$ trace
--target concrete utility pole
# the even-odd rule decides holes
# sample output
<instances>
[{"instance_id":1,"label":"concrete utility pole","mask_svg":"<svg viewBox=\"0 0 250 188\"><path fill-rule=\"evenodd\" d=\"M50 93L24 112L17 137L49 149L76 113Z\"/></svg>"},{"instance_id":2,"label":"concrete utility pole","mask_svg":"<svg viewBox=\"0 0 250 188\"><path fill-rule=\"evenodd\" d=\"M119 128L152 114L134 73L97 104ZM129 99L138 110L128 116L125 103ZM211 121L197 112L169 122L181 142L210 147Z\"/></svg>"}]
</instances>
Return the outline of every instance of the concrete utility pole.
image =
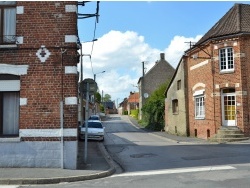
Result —
<instances>
[{"instance_id":1,"label":"concrete utility pole","mask_svg":"<svg viewBox=\"0 0 250 188\"><path fill-rule=\"evenodd\" d=\"M94 97L94 113L96 116L96 105L95 96L96 92L95 90ZM105 73L105 71L101 71L103 72L95 73L94 76L94 82L96 82L96 74Z\"/></svg>"},{"instance_id":2,"label":"concrete utility pole","mask_svg":"<svg viewBox=\"0 0 250 188\"><path fill-rule=\"evenodd\" d=\"M87 141L88 135L88 124L89 108L89 83L87 83L86 99L85 110L85 142L84 157L84 162L86 165L87 161L87 143L88 139Z\"/></svg>"}]
</instances>

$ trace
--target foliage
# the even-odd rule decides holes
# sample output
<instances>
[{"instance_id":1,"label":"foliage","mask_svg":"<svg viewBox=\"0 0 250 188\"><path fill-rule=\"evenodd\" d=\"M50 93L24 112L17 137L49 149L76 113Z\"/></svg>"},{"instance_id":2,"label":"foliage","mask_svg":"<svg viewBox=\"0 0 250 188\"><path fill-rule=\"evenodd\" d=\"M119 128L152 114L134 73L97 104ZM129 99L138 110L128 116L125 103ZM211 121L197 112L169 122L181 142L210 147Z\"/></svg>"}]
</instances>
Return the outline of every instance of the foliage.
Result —
<instances>
[{"instance_id":1,"label":"foliage","mask_svg":"<svg viewBox=\"0 0 250 188\"><path fill-rule=\"evenodd\" d=\"M95 100L97 103L101 103L101 94L98 92L96 92L95 95Z\"/></svg>"},{"instance_id":2,"label":"foliage","mask_svg":"<svg viewBox=\"0 0 250 188\"><path fill-rule=\"evenodd\" d=\"M104 108L103 104L100 104L100 110L101 112L105 112L104 109Z\"/></svg>"},{"instance_id":3,"label":"foliage","mask_svg":"<svg viewBox=\"0 0 250 188\"><path fill-rule=\"evenodd\" d=\"M134 117L134 118L138 119L139 109L134 109L136 110L131 110L130 112L130 116Z\"/></svg>"},{"instance_id":4,"label":"foliage","mask_svg":"<svg viewBox=\"0 0 250 188\"><path fill-rule=\"evenodd\" d=\"M107 94L105 94L103 98L103 102L110 102L111 100L111 95Z\"/></svg>"},{"instance_id":5,"label":"foliage","mask_svg":"<svg viewBox=\"0 0 250 188\"><path fill-rule=\"evenodd\" d=\"M124 115L128 115L128 111L124 111L123 114Z\"/></svg>"},{"instance_id":6,"label":"foliage","mask_svg":"<svg viewBox=\"0 0 250 188\"><path fill-rule=\"evenodd\" d=\"M160 86L160 87L154 91L143 106L142 109L143 116L142 117L142 122L145 122L146 124L146 128L150 129L151 130L155 130L159 131L164 129L164 120L165 102L165 98L164 93L166 89L169 84L169 81L168 81L161 85Z\"/></svg>"}]
</instances>

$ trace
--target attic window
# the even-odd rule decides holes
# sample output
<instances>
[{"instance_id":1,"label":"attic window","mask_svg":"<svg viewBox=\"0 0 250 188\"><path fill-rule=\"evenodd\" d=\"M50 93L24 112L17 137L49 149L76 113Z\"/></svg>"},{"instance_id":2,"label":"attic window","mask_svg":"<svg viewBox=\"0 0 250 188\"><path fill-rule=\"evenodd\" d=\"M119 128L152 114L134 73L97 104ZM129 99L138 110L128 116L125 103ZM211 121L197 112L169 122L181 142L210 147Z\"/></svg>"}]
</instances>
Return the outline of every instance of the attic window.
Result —
<instances>
[{"instance_id":1,"label":"attic window","mask_svg":"<svg viewBox=\"0 0 250 188\"><path fill-rule=\"evenodd\" d=\"M178 80L177 83L177 90L180 90L181 88L181 80Z\"/></svg>"},{"instance_id":2,"label":"attic window","mask_svg":"<svg viewBox=\"0 0 250 188\"><path fill-rule=\"evenodd\" d=\"M223 48L219 50L219 54L220 66L220 71L223 72L234 71L234 65L233 48L231 47L227 47L229 48Z\"/></svg>"}]
</instances>

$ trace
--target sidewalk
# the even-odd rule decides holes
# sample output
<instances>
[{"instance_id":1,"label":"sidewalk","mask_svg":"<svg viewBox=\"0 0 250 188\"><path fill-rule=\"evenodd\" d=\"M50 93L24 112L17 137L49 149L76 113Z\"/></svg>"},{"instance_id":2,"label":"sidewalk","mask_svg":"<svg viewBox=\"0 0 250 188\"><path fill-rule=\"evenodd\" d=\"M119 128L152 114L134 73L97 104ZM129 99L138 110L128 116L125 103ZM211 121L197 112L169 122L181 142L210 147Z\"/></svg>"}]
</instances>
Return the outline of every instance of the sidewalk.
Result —
<instances>
[{"instance_id":1,"label":"sidewalk","mask_svg":"<svg viewBox=\"0 0 250 188\"><path fill-rule=\"evenodd\" d=\"M206 140L198 138L191 137L187 137L174 135L168 134L167 132L151 131L144 128L140 125L138 123L133 117L129 116L128 117L129 119L132 124L137 127L153 134L156 135L166 138L173 142L179 143L183 143L183 144L187 143L191 144L220 144L217 142L213 142ZM235 142L229 142L227 143L234 144L250 144L250 139L247 140Z\"/></svg>"},{"instance_id":2,"label":"sidewalk","mask_svg":"<svg viewBox=\"0 0 250 188\"><path fill-rule=\"evenodd\" d=\"M96 142L88 142L88 150L87 165L82 162L84 158L83 149L84 142L79 140L80 163L77 165L81 168L78 170L74 170L57 168L0 168L0 185L3 184L7 185L10 184L14 185L29 184L50 184L64 182L68 182L81 181L100 178L105 177L112 175L115 171L114 164L102 143Z\"/></svg>"}]
</instances>

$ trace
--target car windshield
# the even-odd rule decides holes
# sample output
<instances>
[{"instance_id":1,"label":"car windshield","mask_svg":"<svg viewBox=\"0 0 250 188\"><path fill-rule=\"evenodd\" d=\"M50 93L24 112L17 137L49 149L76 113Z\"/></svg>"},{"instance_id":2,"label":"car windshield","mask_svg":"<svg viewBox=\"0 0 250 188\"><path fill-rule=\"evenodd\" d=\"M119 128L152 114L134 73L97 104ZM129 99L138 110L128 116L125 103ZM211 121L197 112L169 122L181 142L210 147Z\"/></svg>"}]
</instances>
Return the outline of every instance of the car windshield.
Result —
<instances>
[{"instance_id":1,"label":"car windshield","mask_svg":"<svg viewBox=\"0 0 250 188\"><path fill-rule=\"evenodd\" d=\"M102 124L99 122L88 122L88 128L103 128ZM85 124L82 126L85 127Z\"/></svg>"},{"instance_id":2,"label":"car windshield","mask_svg":"<svg viewBox=\"0 0 250 188\"><path fill-rule=\"evenodd\" d=\"M99 117L97 116L90 116L89 119L92 120L99 120Z\"/></svg>"}]
</instances>

